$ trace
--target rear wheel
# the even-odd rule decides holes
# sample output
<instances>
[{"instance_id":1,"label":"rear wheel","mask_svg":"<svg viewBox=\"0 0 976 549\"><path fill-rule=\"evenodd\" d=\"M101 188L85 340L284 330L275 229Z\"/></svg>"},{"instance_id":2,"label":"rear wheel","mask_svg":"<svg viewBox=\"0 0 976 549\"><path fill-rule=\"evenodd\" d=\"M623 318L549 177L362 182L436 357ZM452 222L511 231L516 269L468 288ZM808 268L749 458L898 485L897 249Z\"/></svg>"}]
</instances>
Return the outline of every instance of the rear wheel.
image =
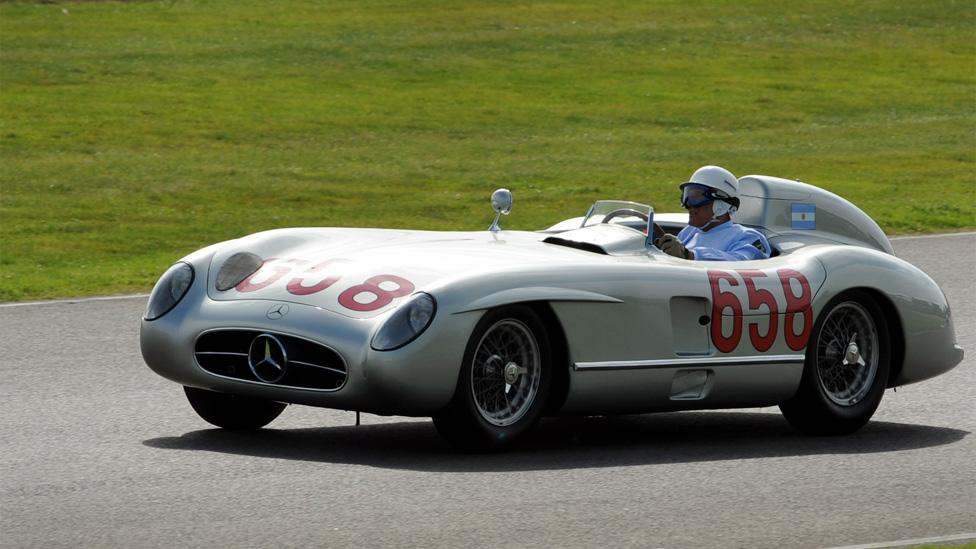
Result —
<instances>
[{"instance_id":1,"label":"rear wheel","mask_svg":"<svg viewBox=\"0 0 976 549\"><path fill-rule=\"evenodd\" d=\"M477 325L467 345L454 397L447 407L433 417L438 432L457 447L465 451L480 452L496 451L506 448L537 423L543 410L551 384L551 355L547 331L538 316L527 306L510 306L489 311Z\"/></svg>"},{"instance_id":2,"label":"rear wheel","mask_svg":"<svg viewBox=\"0 0 976 549\"><path fill-rule=\"evenodd\" d=\"M187 398L193 408L200 417L213 425L227 429L236 430L251 430L263 427L275 419L285 408L286 404L278 402L252 398L189 387L184 387Z\"/></svg>"},{"instance_id":3,"label":"rear wheel","mask_svg":"<svg viewBox=\"0 0 976 549\"><path fill-rule=\"evenodd\" d=\"M780 406L785 417L795 428L807 434L824 435L847 434L855 431L867 423L879 405L888 380L890 365L890 350L887 324L881 310L871 296L862 291L851 291L837 297L829 303L815 325L807 349L802 381L796 395Z\"/></svg>"}]
</instances>

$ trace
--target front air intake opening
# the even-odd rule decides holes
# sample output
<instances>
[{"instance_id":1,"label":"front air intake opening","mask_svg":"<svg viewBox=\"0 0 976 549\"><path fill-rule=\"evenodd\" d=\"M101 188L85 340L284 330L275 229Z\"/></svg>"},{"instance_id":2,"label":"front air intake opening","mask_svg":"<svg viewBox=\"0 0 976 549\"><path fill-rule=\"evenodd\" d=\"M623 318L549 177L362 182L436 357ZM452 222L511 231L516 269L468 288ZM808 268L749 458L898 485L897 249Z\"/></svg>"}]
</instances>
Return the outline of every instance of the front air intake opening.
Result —
<instances>
[{"instance_id":1,"label":"front air intake opening","mask_svg":"<svg viewBox=\"0 0 976 549\"><path fill-rule=\"evenodd\" d=\"M330 391L336 390L344 386L347 376L347 368L341 356L329 347L299 337L254 330L231 329L207 331L199 336L195 345L194 355L197 363L203 370L218 376L274 386Z\"/></svg>"}]
</instances>

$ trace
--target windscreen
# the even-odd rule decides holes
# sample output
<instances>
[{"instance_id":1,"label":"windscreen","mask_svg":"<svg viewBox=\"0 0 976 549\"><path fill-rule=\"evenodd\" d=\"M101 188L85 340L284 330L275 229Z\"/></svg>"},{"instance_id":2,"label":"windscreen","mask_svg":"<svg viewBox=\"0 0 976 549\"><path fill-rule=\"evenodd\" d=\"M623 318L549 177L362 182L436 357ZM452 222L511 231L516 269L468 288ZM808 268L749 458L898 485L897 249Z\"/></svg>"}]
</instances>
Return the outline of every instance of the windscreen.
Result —
<instances>
[{"instance_id":1,"label":"windscreen","mask_svg":"<svg viewBox=\"0 0 976 549\"><path fill-rule=\"evenodd\" d=\"M611 223L624 225L641 230L645 229L647 221L652 214L652 208L648 205L629 201L611 200L602 200L594 203L587 212L580 227L584 227L602 223Z\"/></svg>"}]
</instances>

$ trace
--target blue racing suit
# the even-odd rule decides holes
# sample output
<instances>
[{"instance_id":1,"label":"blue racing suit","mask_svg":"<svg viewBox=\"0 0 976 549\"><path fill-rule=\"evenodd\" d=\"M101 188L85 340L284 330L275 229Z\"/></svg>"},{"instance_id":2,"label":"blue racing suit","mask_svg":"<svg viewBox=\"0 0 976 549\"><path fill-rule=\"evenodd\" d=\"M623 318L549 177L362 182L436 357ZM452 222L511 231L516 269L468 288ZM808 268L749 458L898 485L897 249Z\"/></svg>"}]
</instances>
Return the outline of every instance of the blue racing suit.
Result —
<instances>
[{"instance_id":1,"label":"blue racing suit","mask_svg":"<svg viewBox=\"0 0 976 549\"><path fill-rule=\"evenodd\" d=\"M677 236L678 240L688 249L694 252L694 260L723 260L734 261L764 259L769 257L771 248L765 236L756 230L728 221L710 229L706 232L690 225L681 230Z\"/></svg>"}]
</instances>

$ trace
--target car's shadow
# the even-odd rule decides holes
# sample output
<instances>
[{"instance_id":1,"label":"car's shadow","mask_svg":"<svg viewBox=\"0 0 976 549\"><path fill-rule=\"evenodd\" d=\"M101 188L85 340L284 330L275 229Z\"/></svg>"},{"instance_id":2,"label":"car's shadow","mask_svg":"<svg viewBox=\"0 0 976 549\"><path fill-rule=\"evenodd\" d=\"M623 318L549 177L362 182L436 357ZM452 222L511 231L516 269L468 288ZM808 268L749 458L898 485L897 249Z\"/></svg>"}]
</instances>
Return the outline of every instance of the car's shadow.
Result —
<instances>
[{"instance_id":1,"label":"car's shadow","mask_svg":"<svg viewBox=\"0 0 976 549\"><path fill-rule=\"evenodd\" d=\"M143 441L146 446L163 449L198 450L262 457L428 471L469 472L560 469L710 461L830 454L874 453L917 449L949 444L963 439L969 432L956 429L874 421L853 435L837 437L807 437L794 432L780 415L731 412L682 413L588 418L557 418L544 420L525 440L504 454L470 455L455 452L438 435L431 421L411 421L378 425L236 432L214 429L195 431L174 437L163 437Z\"/></svg>"}]
</instances>

